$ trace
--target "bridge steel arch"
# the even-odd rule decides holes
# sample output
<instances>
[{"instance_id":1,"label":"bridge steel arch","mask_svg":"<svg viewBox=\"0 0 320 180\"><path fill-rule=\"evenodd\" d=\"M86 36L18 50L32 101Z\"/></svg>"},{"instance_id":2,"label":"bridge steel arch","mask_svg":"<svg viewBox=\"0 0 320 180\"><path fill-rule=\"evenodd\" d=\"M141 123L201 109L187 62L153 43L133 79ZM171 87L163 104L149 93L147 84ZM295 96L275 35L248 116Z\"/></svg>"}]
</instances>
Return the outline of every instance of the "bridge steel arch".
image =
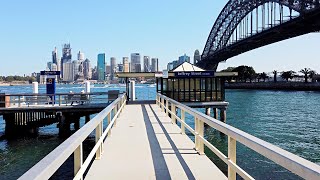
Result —
<instances>
[{"instance_id":1,"label":"bridge steel arch","mask_svg":"<svg viewBox=\"0 0 320 180\"><path fill-rule=\"evenodd\" d=\"M204 69L216 70L219 62L227 60L229 58L256 48L276 42L308 33L318 31L320 30L320 0L229 0L217 18L207 40L202 56L201 61L196 64ZM249 36L244 39L240 39L233 43L230 43L230 38L244 19L251 13L251 25L252 27L252 14L255 9L269 3L276 4L283 9L283 6L288 8L290 12L290 20L286 21L283 21L283 14L279 9L280 15L279 24L271 24L271 28L265 28L263 26L261 31L253 35L252 28L250 33L249 31ZM296 17L292 16L292 10L300 15ZM258 11L257 13L257 19L258 17Z\"/></svg>"}]
</instances>

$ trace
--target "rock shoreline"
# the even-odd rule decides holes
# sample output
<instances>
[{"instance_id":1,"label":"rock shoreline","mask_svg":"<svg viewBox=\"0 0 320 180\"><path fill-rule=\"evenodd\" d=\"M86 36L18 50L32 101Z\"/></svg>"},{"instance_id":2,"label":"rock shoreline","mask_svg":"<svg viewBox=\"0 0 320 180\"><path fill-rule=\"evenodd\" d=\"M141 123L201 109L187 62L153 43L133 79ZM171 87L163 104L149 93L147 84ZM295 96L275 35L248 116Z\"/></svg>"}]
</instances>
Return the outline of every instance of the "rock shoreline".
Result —
<instances>
[{"instance_id":1,"label":"rock shoreline","mask_svg":"<svg viewBox=\"0 0 320 180\"><path fill-rule=\"evenodd\" d=\"M225 86L226 89L248 89L267 90L286 90L291 91L289 90L298 91L320 91L320 83L316 83L292 82L256 82L248 83L250 82L244 83L240 83L236 82L238 83L226 83Z\"/></svg>"}]
</instances>

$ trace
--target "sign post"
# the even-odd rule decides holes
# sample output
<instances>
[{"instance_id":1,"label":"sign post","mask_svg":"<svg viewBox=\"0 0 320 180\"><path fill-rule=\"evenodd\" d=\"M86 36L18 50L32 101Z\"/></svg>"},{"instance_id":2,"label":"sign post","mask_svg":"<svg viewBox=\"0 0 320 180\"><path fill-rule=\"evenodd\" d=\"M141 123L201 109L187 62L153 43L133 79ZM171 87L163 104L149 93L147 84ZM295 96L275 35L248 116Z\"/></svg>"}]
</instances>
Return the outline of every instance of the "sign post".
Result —
<instances>
[{"instance_id":1,"label":"sign post","mask_svg":"<svg viewBox=\"0 0 320 180\"><path fill-rule=\"evenodd\" d=\"M55 83L56 76L60 76L60 71L41 71L40 74L46 76L46 93L51 95L49 97L51 101L51 104L54 105L55 101L56 85L56 81Z\"/></svg>"}]
</instances>

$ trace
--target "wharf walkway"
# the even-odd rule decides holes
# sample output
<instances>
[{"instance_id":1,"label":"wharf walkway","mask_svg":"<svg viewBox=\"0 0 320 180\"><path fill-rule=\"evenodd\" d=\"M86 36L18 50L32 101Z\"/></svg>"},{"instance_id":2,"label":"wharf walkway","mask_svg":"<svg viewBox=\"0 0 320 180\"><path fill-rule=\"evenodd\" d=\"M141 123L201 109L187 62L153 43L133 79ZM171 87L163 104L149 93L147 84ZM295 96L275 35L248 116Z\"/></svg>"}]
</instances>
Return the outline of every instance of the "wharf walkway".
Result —
<instances>
[{"instance_id":1,"label":"wharf walkway","mask_svg":"<svg viewBox=\"0 0 320 180\"><path fill-rule=\"evenodd\" d=\"M72 155L74 163L74 179L145 179L227 179L227 178L204 153L204 146L228 165L228 180L236 180L240 176L244 179L255 179L237 165L237 144L241 144L264 156L270 160L305 179L320 180L320 166L233 127L176 101L158 93L155 102L134 102L137 104L127 103L125 93L114 101L75 133L19 178L21 180L37 179L49 179ZM221 152L205 138L204 125L209 126L228 136L228 151L227 155ZM96 143L85 160L83 154L83 143L94 131ZM194 129L185 122L186 112L194 118ZM195 138L195 144L185 133L187 129ZM177 124L178 120L181 124L181 129ZM104 129L104 122L108 124ZM178 108L179 114L175 113Z\"/></svg>"},{"instance_id":2,"label":"wharf walkway","mask_svg":"<svg viewBox=\"0 0 320 180\"><path fill-rule=\"evenodd\" d=\"M175 124L173 124L171 119L155 104L137 104L125 106L111 134L104 143L104 151L100 160L95 160L88 172L85 179L228 179L210 160L206 155L199 155L196 151L194 142L186 135L181 135L181 129Z\"/></svg>"}]
</instances>

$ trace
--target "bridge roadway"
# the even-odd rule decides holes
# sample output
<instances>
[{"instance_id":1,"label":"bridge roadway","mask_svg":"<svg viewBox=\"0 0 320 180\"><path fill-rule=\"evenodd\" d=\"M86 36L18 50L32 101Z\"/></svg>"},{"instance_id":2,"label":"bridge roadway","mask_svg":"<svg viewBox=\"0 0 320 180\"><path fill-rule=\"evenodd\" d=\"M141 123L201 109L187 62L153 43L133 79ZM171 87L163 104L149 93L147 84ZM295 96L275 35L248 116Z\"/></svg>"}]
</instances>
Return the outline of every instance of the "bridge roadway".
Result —
<instances>
[{"instance_id":1,"label":"bridge roadway","mask_svg":"<svg viewBox=\"0 0 320 180\"><path fill-rule=\"evenodd\" d=\"M228 179L210 160L206 155L200 155L194 150L195 144L187 135L182 135L179 127L172 123L171 119L155 104L134 104L125 106L123 112L121 113L116 125L112 130L111 136L108 137L104 143L104 151L100 160L94 160L92 165L84 179Z\"/></svg>"}]
</instances>

